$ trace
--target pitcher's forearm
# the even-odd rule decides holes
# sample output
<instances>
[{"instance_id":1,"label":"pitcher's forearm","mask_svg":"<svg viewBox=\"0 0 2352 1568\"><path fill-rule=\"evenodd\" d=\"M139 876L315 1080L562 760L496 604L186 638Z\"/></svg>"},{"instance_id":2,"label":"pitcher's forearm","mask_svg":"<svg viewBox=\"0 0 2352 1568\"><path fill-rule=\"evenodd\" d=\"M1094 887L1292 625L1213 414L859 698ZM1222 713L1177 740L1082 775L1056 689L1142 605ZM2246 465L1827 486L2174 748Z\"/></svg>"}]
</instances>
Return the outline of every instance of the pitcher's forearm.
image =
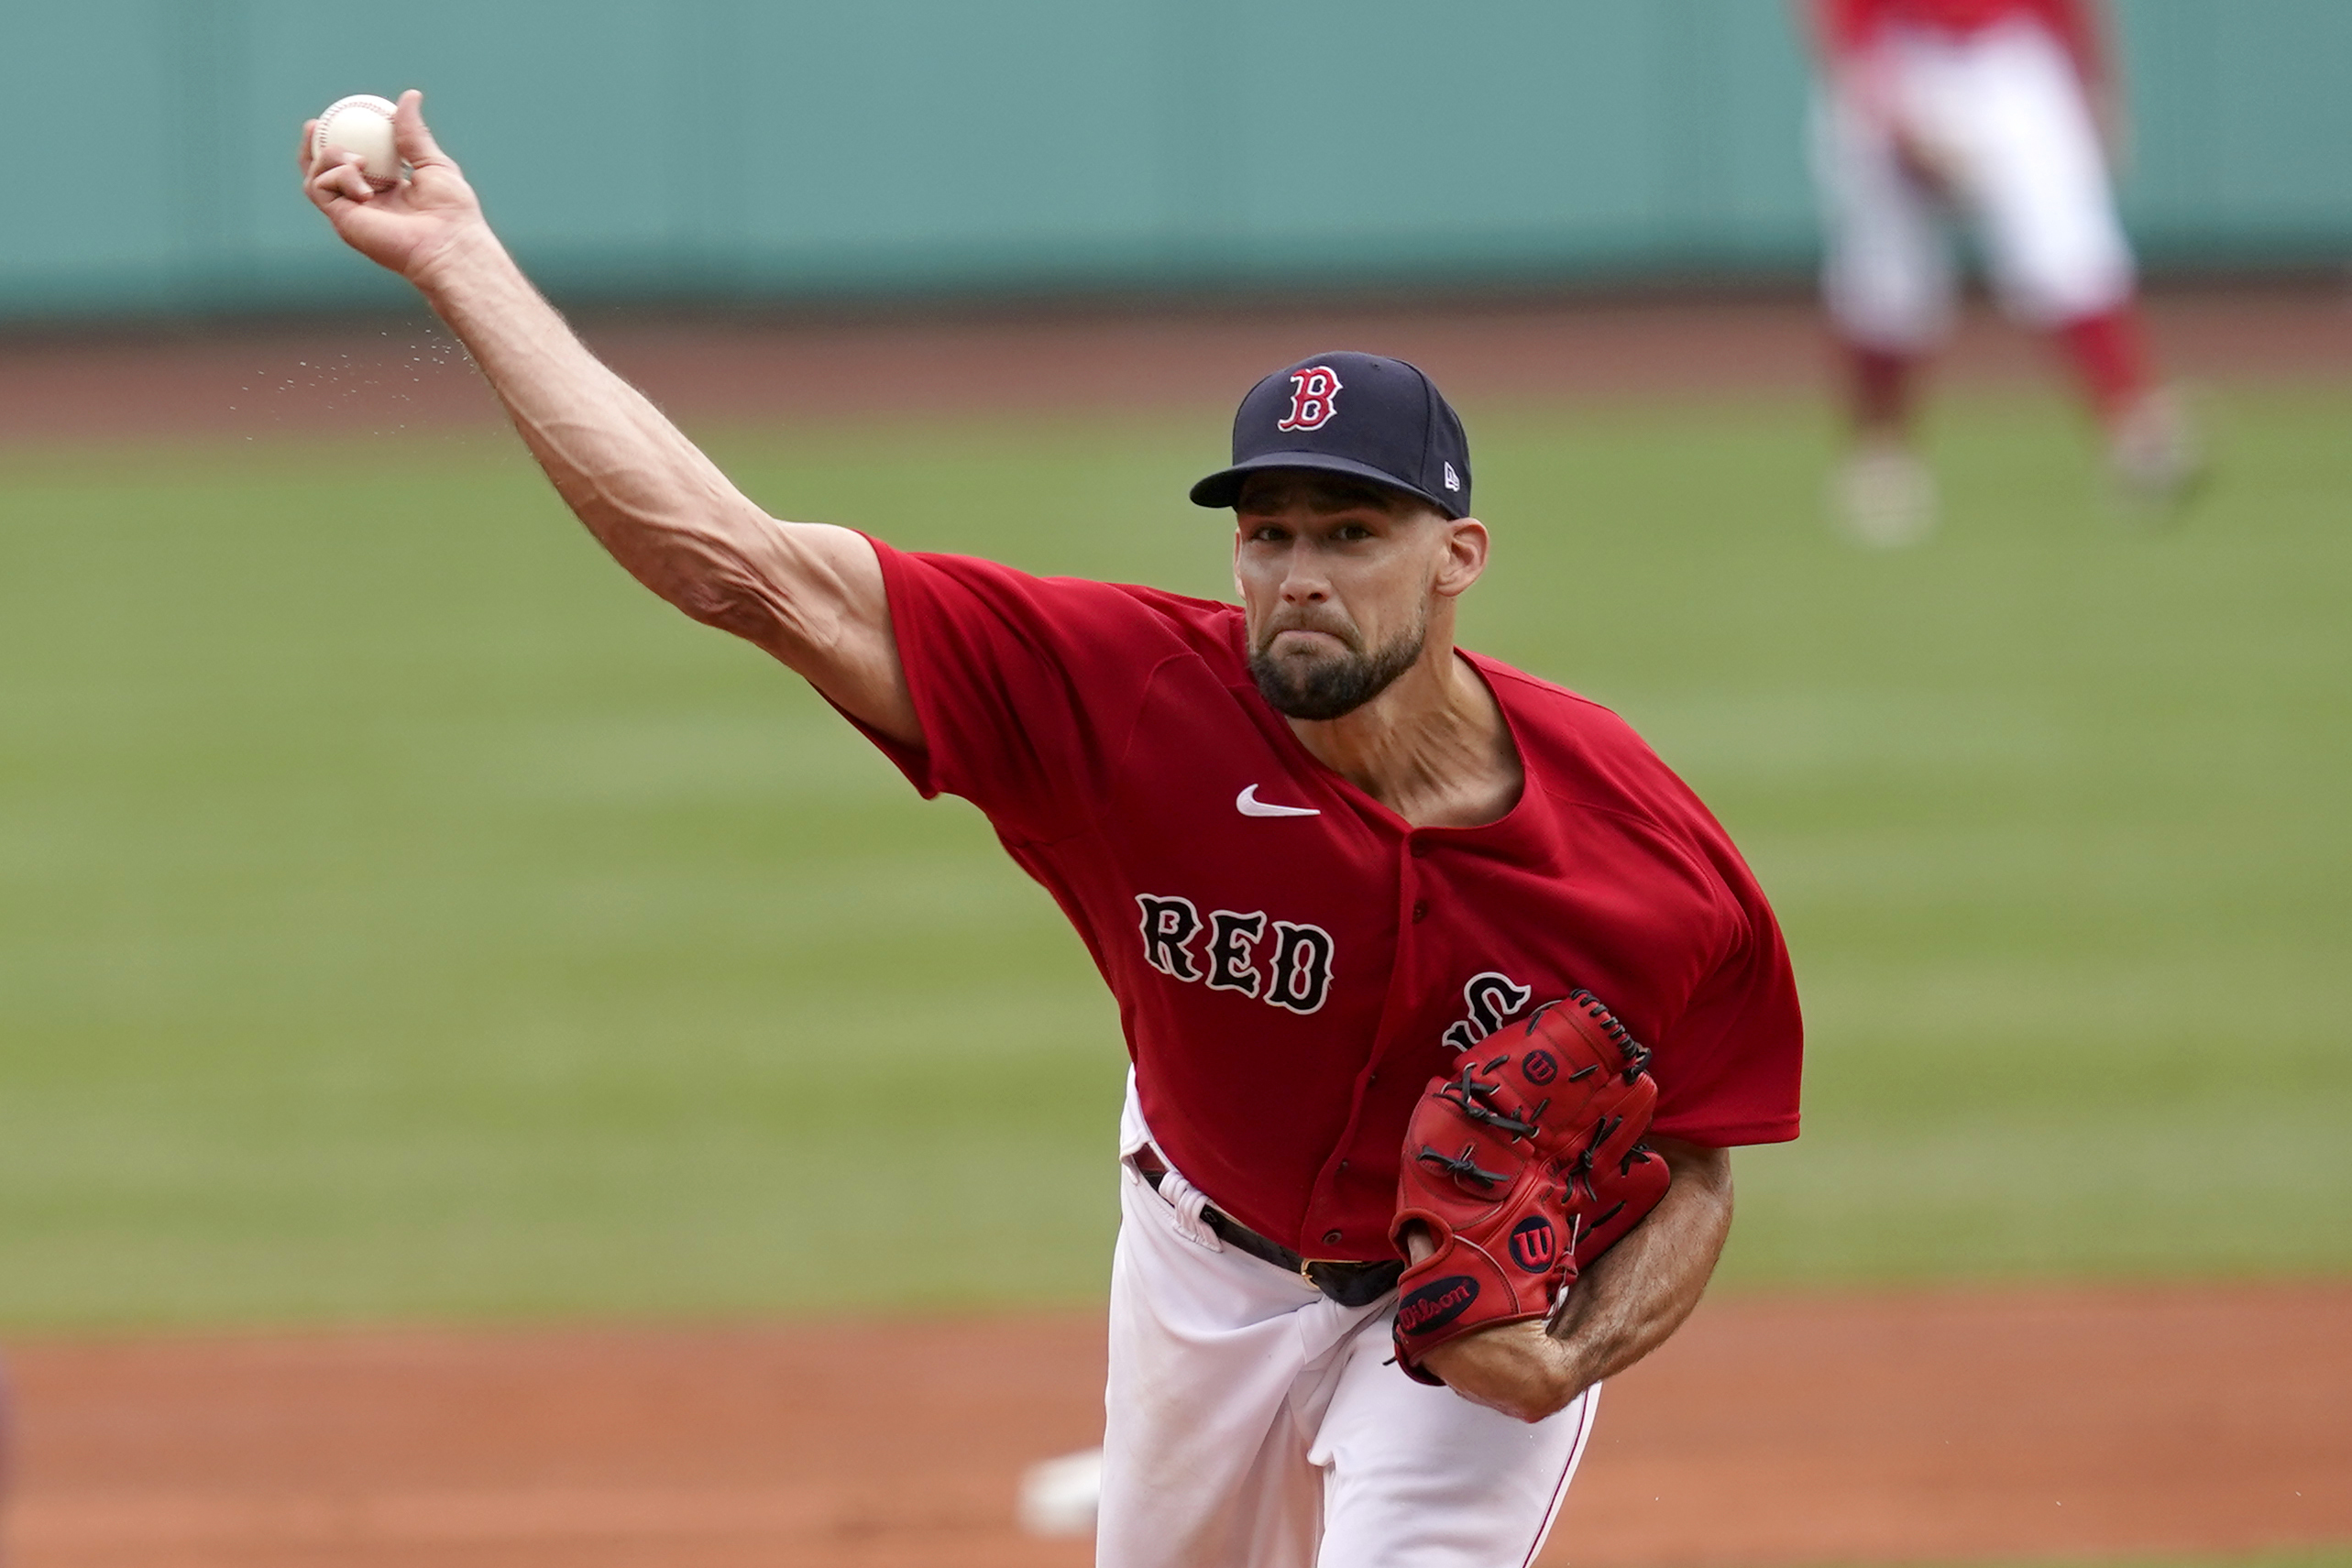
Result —
<instances>
[{"instance_id":1,"label":"pitcher's forearm","mask_svg":"<svg viewBox=\"0 0 2352 1568\"><path fill-rule=\"evenodd\" d=\"M758 561L776 547L776 526L646 399L595 357L522 272L488 227L478 225L419 267L416 285L472 355L532 453L571 510L618 561L648 587L695 617L753 636L751 607L767 578Z\"/></svg>"},{"instance_id":2,"label":"pitcher's forearm","mask_svg":"<svg viewBox=\"0 0 2352 1568\"><path fill-rule=\"evenodd\" d=\"M1729 1153L1660 1138L1674 1180L1656 1208L1571 1285L1552 1324L1525 1320L1479 1331L1429 1351L1424 1365L1462 1396L1522 1420L1541 1420L1557 1413L1589 1387L1633 1365L1666 1340L1686 1321L1699 1300L1728 1234L1732 1212ZM1405 1238L1416 1262L1433 1247L1426 1234L1416 1231Z\"/></svg>"},{"instance_id":3,"label":"pitcher's forearm","mask_svg":"<svg viewBox=\"0 0 2352 1568\"><path fill-rule=\"evenodd\" d=\"M316 121L303 127L296 156L305 194L356 251L412 281L464 343L559 495L608 551L639 580L693 618L735 633L769 652L861 722L906 745L920 745L924 735L894 639L880 555L863 535L829 525L777 522L752 503L652 403L595 358L517 268L483 219L476 193L424 124L421 92L404 92L392 115L395 146L410 174L389 189L370 185L352 150L315 146Z\"/></svg>"},{"instance_id":4,"label":"pitcher's forearm","mask_svg":"<svg viewBox=\"0 0 2352 1568\"><path fill-rule=\"evenodd\" d=\"M1718 1261L1731 1225L1732 1201L1728 1156L1723 1150L1670 1157L1675 1180L1657 1208L1575 1283L1550 1333L1568 1353L1578 1391L1630 1367L1670 1337L1696 1309Z\"/></svg>"}]
</instances>

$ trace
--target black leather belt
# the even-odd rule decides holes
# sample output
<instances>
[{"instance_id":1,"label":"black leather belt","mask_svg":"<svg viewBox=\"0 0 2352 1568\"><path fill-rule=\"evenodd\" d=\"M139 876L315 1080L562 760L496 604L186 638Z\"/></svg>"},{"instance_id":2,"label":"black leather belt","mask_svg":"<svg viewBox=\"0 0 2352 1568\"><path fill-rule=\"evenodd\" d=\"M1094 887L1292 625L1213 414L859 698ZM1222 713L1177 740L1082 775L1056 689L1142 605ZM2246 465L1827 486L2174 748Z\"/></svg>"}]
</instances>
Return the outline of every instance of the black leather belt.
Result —
<instances>
[{"instance_id":1,"label":"black leather belt","mask_svg":"<svg viewBox=\"0 0 2352 1568\"><path fill-rule=\"evenodd\" d=\"M1368 1306L1394 1288L1405 1266L1401 1260L1372 1262L1312 1259L1239 1223L1213 1206L1204 1206L1202 1216L1223 1243L1297 1277L1339 1305L1353 1308ZM1134 1156L1137 1171L1158 1191L1168 1170L1146 1149Z\"/></svg>"}]
</instances>

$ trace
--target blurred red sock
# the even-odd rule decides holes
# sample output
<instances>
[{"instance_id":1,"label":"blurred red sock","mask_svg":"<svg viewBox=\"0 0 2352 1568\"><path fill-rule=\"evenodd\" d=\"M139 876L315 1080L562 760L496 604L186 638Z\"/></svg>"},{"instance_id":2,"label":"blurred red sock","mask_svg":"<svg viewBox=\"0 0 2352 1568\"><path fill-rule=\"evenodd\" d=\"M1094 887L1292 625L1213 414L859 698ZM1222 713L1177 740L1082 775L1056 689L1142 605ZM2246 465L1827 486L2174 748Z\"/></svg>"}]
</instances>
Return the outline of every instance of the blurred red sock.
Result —
<instances>
[{"instance_id":1,"label":"blurred red sock","mask_svg":"<svg viewBox=\"0 0 2352 1568\"><path fill-rule=\"evenodd\" d=\"M2137 312L2129 302L2114 309L2062 323L2055 334L2074 366L2094 410L2102 422L2110 424L2137 405L2150 385L2149 360Z\"/></svg>"},{"instance_id":2,"label":"blurred red sock","mask_svg":"<svg viewBox=\"0 0 2352 1568\"><path fill-rule=\"evenodd\" d=\"M1848 342L1842 345L1846 360L1851 420L1856 433L1900 440L1907 435L1910 422L1917 360L1913 356Z\"/></svg>"}]
</instances>

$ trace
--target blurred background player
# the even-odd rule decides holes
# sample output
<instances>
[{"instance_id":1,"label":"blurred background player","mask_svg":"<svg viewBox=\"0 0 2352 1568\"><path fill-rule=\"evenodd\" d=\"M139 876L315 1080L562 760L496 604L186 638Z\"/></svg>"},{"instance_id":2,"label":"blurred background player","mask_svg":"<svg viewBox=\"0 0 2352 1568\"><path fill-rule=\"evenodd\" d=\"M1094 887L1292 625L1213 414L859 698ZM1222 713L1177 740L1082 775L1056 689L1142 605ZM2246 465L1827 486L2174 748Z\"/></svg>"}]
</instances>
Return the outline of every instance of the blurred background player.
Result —
<instances>
[{"instance_id":1,"label":"blurred background player","mask_svg":"<svg viewBox=\"0 0 2352 1568\"><path fill-rule=\"evenodd\" d=\"M1932 530L1937 504L1932 478L1913 447L1913 414L1921 365L1950 329L1956 285L1949 225L1963 220L1978 236L1996 296L2012 317L2052 335L2071 364L2105 438L2111 475L2123 498L2156 509L2176 501L2197 474L2199 460L2177 400L2155 382L2136 308L2134 262L2116 215L2108 167L2123 122L2098 0L1807 0L1824 78L1815 115L1815 166L1826 225L1825 304L1841 347L1852 444L1834 479L1832 501L1841 521L1859 542L1885 546L1913 543Z\"/></svg>"}]
</instances>

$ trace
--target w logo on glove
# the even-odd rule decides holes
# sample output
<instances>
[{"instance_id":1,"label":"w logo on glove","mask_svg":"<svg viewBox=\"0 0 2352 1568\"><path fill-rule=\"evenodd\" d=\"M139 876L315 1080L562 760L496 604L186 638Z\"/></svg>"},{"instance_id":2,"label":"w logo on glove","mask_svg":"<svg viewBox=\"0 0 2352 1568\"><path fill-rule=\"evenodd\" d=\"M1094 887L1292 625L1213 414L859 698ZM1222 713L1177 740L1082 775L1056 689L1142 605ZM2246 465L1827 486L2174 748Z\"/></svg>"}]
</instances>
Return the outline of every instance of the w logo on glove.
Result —
<instances>
[{"instance_id":1,"label":"w logo on glove","mask_svg":"<svg viewBox=\"0 0 2352 1568\"><path fill-rule=\"evenodd\" d=\"M1550 1219L1539 1212L1522 1220L1511 1228L1509 1240L1509 1249L1511 1258L1522 1269L1532 1273L1543 1273L1549 1269L1557 1257L1557 1230Z\"/></svg>"}]
</instances>

